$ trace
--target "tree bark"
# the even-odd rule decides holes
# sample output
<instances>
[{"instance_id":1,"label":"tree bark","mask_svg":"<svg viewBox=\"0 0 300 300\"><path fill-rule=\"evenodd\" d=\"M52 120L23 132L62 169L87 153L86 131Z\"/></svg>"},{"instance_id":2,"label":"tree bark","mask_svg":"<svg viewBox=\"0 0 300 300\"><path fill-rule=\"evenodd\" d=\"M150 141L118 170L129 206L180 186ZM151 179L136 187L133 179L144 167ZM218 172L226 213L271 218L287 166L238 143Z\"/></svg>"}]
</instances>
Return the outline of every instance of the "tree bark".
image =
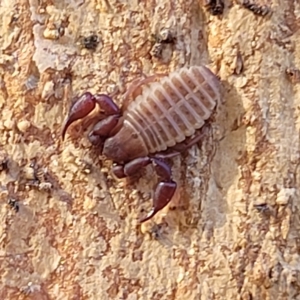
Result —
<instances>
[{"instance_id":1,"label":"tree bark","mask_svg":"<svg viewBox=\"0 0 300 300\"><path fill-rule=\"evenodd\" d=\"M299 216L299 73L300 56L299 5L297 1L255 2L256 6L226 1L223 15L212 15L210 7L196 0L60 1L15 0L0 2L0 47L0 104L2 115L0 121L1 165L0 182L1 186L0 269L0 299L241 299L300 299L299 246L300 235ZM73 98L85 92L113 94L117 104L122 105L123 96L134 79L158 73L168 73L181 67L203 64L208 66L221 78L223 101L205 127L203 141L172 161L173 176L179 186L178 192L170 205L149 221L140 225L137 220L151 208L151 194L157 179L150 167L139 177L129 182L117 180L110 173L112 162L102 158L90 144L82 121L71 126L63 143L61 129ZM160 34L167 28L170 32L166 43Z\"/></svg>"}]
</instances>

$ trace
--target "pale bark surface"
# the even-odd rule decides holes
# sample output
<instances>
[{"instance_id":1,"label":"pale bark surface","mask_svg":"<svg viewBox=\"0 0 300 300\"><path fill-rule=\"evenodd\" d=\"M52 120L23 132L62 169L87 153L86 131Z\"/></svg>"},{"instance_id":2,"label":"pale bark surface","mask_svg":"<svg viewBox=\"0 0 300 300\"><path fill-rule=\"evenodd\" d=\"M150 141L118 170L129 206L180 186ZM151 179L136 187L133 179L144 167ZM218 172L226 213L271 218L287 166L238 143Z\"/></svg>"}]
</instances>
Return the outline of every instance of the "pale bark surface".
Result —
<instances>
[{"instance_id":1,"label":"pale bark surface","mask_svg":"<svg viewBox=\"0 0 300 300\"><path fill-rule=\"evenodd\" d=\"M300 6L297 1L275 0L269 4L273 13L265 17L258 16L234 2L226 1L224 15L220 17L210 15L201 2L193 0L126 0L71 1L1 0L0 5L0 61L1 155L8 156L8 170L0 173L1 190L0 267L0 299L248 299L300 299L299 152L299 119L300 91L296 73L292 82L285 72L286 67L300 67ZM209 122L204 141L173 161L172 170L180 188L172 204L150 221L140 226L136 220L151 208L150 195L156 180L150 167L139 180L129 183L115 180L110 173L111 161L102 160L90 145L79 122L69 129L65 143L61 140L60 131L73 97L85 91L111 93L116 91L115 100L121 105L122 96L134 78L157 73L167 73L183 66L206 64L222 79L224 101ZM161 60L151 57L151 35L162 27L170 27L176 38L175 45L166 47ZM95 51L83 49L80 40L93 32L101 38ZM7 203L7 198L19 200L19 212L15 212ZM33 182L33 168L29 165L35 160L40 181ZM243 62L243 71L239 75L239 54Z\"/></svg>"}]
</instances>

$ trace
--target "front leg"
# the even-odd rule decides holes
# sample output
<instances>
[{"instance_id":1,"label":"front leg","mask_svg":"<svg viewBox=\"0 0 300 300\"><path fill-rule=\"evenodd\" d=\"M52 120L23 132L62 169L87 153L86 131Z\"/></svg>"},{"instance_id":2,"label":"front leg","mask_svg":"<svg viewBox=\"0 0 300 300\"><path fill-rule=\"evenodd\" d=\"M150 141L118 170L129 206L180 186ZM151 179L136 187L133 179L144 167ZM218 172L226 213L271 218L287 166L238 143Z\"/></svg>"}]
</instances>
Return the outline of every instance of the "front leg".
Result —
<instances>
[{"instance_id":1,"label":"front leg","mask_svg":"<svg viewBox=\"0 0 300 300\"><path fill-rule=\"evenodd\" d=\"M151 210L148 215L140 220L141 223L146 221L152 218L155 214L166 206L171 200L176 190L177 186L176 182L173 181L171 177L171 170L170 166L163 161L159 159L152 157L141 157L134 160L128 163L123 166L118 165L114 167L113 171L115 175L119 178L135 175L141 168L146 166L152 163L154 166L156 172L161 180L156 187L153 198L153 206Z\"/></svg>"},{"instance_id":2,"label":"front leg","mask_svg":"<svg viewBox=\"0 0 300 300\"><path fill-rule=\"evenodd\" d=\"M136 98L136 97L142 93L141 87L144 85L150 84L159 78L167 76L167 74L156 74L143 78L145 79L136 78L138 79L133 80L128 88L128 89L123 98L124 99L123 102L122 109L123 111L127 109L128 105L129 105L131 100Z\"/></svg>"}]
</instances>

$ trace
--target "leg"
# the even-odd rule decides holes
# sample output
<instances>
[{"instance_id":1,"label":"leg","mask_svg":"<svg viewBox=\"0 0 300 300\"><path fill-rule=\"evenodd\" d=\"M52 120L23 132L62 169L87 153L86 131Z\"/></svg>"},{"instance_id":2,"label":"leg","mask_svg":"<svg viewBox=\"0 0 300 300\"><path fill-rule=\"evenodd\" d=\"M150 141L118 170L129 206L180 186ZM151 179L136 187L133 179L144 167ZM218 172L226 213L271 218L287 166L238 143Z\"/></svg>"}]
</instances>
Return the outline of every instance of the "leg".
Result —
<instances>
[{"instance_id":1,"label":"leg","mask_svg":"<svg viewBox=\"0 0 300 300\"><path fill-rule=\"evenodd\" d=\"M145 218L140 220L141 223L146 221L152 218L155 214L166 206L171 200L176 190L177 184L172 180L171 175L171 171L170 167L166 163L161 160L155 158L147 157L141 157L134 160L128 163L123 166L118 166L114 167L113 171L116 176L120 178L136 174L137 171L151 163L153 164L156 172L161 180L158 184L155 190L153 198L153 205L152 209Z\"/></svg>"},{"instance_id":2,"label":"leg","mask_svg":"<svg viewBox=\"0 0 300 300\"><path fill-rule=\"evenodd\" d=\"M135 99L140 93L141 95L141 91L140 89L142 85L147 84L148 84L154 81L158 78L163 77L168 75L166 74L157 74L147 77L144 75L142 75L146 78L142 79L138 78L138 79L133 80L126 93L125 92L122 108L123 111L126 110L128 105L129 105L130 101L131 100Z\"/></svg>"},{"instance_id":3,"label":"leg","mask_svg":"<svg viewBox=\"0 0 300 300\"><path fill-rule=\"evenodd\" d=\"M199 132L193 137L188 138L184 141L181 143L177 144L171 148L173 149L169 151L167 150L163 152L156 153L154 156L156 158L161 160L162 159L167 159L172 158L180 154L197 143L203 138L204 134L203 132Z\"/></svg>"},{"instance_id":4,"label":"leg","mask_svg":"<svg viewBox=\"0 0 300 300\"><path fill-rule=\"evenodd\" d=\"M174 150L181 153L182 152L186 151L187 149L191 147L197 143L202 139L205 134L206 133L200 132L196 132L195 136L187 138L185 141L174 146L173 149Z\"/></svg>"},{"instance_id":5,"label":"leg","mask_svg":"<svg viewBox=\"0 0 300 300\"><path fill-rule=\"evenodd\" d=\"M105 115L109 116L114 115L120 116L120 110L118 107L108 95L103 94L93 95L87 92L82 95L79 98L71 107L67 118L63 127L62 134L62 138L64 139L66 131L71 124L77 120L81 119L88 115L95 107L96 104L100 105L101 110L103 111Z\"/></svg>"}]
</instances>

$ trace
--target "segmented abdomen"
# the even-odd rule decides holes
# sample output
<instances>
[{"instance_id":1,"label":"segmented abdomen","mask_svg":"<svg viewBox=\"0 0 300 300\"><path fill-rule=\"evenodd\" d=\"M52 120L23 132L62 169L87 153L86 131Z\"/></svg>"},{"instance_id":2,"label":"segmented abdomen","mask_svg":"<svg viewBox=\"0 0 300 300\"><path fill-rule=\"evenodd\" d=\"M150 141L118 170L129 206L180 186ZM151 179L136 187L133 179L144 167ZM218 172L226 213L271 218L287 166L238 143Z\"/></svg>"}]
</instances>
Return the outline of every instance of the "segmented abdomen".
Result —
<instances>
[{"instance_id":1,"label":"segmented abdomen","mask_svg":"<svg viewBox=\"0 0 300 300\"><path fill-rule=\"evenodd\" d=\"M203 66L194 66L189 68L183 68L163 78L158 82L153 82L146 86L143 86L143 91L128 107L125 116L125 122L129 122L137 133L141 135L150 154L151 153L163 151L172 146L183 141L188 137L193 135L195 131L203 126L205 120L209 118L217 102L220 98L220 84L218 78L207 68Z\"/></svg>"}]
</instances>

